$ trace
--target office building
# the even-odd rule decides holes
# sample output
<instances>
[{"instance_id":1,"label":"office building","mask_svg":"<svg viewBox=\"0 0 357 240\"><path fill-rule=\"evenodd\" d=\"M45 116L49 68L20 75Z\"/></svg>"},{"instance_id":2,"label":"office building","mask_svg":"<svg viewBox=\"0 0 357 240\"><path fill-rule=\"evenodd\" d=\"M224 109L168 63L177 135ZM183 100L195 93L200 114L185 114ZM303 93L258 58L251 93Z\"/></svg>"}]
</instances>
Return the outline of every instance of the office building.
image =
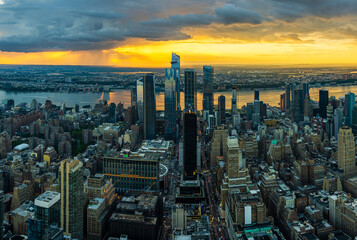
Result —
<instances>
[{"instance_id":1,"label":"office building","mask_svg":"<svg viewBox=\"0 0 357 240\"><path fill-rule=\"evenodd\" d=\"M111 216L109 220L109 237L119 237L123 234L127 234L128 239L143 240L155 240L159 239L160 228L162 223L163 210L162 209L162 199L161 197L149 194L133 195L128 194L122 198L120 202L117 206L114 213Z\"/></svg>"},{"instance_id":2,"label":"office building","mask_svg":"<svg viewBox=\"0 0 357 240\"><path fill-rule=\"evenodd\" d=\"M233 87L232 90L232 97L231 101L232 101L231 105L231 109L232 115L233 115L237 113L237 93L238 87Z\"/></svg>"},{"instance_id":3,"label":"office building","mask_svg":"<svg viewBox=\"0 0 357 240\"><path fill-rule=\"evenodd\" d=\"M61 161L60 165L59 174L60 186L61 208L61 223L60 227L64 229L65 234L80 240L84 239L83 222L84 196L83 166L82 162L78 160L68 159Z\"/></svg>"},{"instance_id":4,"label":"office building","mask_svg":"<svg viewBox=\"0 0 357 240\"><path fill-rule=\"evenodd\" d=\"M47 240L51 235L54 227L59 227L61 218L60 219L61 214L60 193L51 191L47 191L36 198L34 203L35 207L35 219L29 219L29 223L28 232L29 239L38 240Z\"/></svg>"},{"instance_id":5,"label":"office building","mask_svg":"<svg viewBox=\"0 0 357 240\"><path fill-rule=\"evenodd\" d=\"M166 121L165 130L165 135L166 139L173 140L175 140L177 136L176 123L177 119L176 92L177 91L176 86L176 73L177 69L170 68L166 68L168 69L165 69L165 123Z\"/></svg>"},{"instance_id":6,"label":"office building","mask_svg":"<svg viewBox=\"0 0 357 240\"><path fill-rule=\"evenodd\" d=\"M214 78L214 68L211 66L203 66L203 110L208 110L211 112L213 112L214 102L214 96L213 92L214 84L213 80Z\"/></svg>"},{"instance_id":7,"label":"office building","mask_svg":"<svg viewBox=\"0 0 357 240\"><path fill-rule=\"evenodd\" d=\"M138 115L138 120L142 123L144 120L144 108L143 101L144 103L143 88L143 81L139 80L137 80L136 83L136 103Z\"/></svg>"},{"instance_id":8,"label":"office building","mask_svg":"<svg viewBox=\"0 0 357 240\"><path fill-rule=\"evenodd\" d=\"M327 116L327 108L329 101L328 91L324 89L320 89L322 90L319 90L319 111L320 115L322 118L326 118Z\"/></svg>"},{"instance_id":9,"label":"office building","mask_svg":"<svg viewBox=\"0 0 357 240\"><path fill-rule=\"evenodd\" d=\"M197 173L197 115L195 111L187 110L184 113L184 123L183 142L184 154L183 158L184 168L184 178L187 179L194 178Z\"/></svg>"},{"instance_id":10,"label":"office building","mask_svg":"<svg viewBox=\"0 0 357 240\"><path fill-rule=\"evenodd\" d=\"M294 91L293 108L294 111L293 112L294 121L298 123L298 122L303 121L304 115L304 103L303 90L301 89L295 89Z\"/></svg>"},{"instance_id":11,"label":"office building","mask_svg":"<svg viewBox=\"0 0 357 240\"><path fill-rule=\"evenodd\" d=\"M355 94L353 93L347 93L345 96L345 110L344 108L346 120L345 125L349 126L350 128L352 125L352 121L353 121L352 117L353 109L355 105Z\"/></svg>"},{"instance_id":12,"label":"office building","mask_svg":"<svg viewBox=\"0 0 357 240\"><path fill-rule=\"evenodd\" d=\"M254 90L254 100L258 100L259 102L259 90L255 89L257 90Z\"/></svg>"},{"instance_id":13,"label":"office building","mask_svg":"<svg viewBox=\"0 0 357 240\"><path fill-rule=\"evenodd\" d=\"M197 110L197 77L196 72L192 69L185 69L184 76L184 91L185 105L185 109L192 109Z\"/></svg>"},{"instance_id":14,"label":"office building","mask_svg":"<svg viewBox=\"0 0 357 240\"><path fill-rule=\"evenodd\" d=\"M253 103L247 103L246 110L247 118L248 120L252 120L252 116L254 112L254 107Z\"/></svg>"},{"instance_id":15,"label":"office building","mask_svg":"<svg viewBox=\"0 0 357 240\"><path fill-rule=\"evenodd\" d=\"M143 93L144 101L144 139L150 140L151 139L155 139L156 135L156 110L155 89L155 78L154 74L146 74L148 75L144 76L143 87L144 95Z\"/></svg>"},{"instance_id":16,"label":"office building","mask_svg":"<svg viewBox=\"0 0 357 240\"><path fill-rule=\"evenodd\" d=\"M106 205L105 199L101 198L95 198L90 200L88 205L87 212L87 240L100 240L105 239L105 237L108 231L107 228L107 220L109 217L109 213L108 209Z\"/></svg>"},{"instance_id":17,"label":"office building","mask_svg":"<svg viewBox=\"0 0 357 240\"><path fill-rule=\"evenodd\" d=\"M175 71L176 79L176 88L177 106L177 110L180 111L180 91L181 87L180 80L180 56L175 53L172 53L171 68L177 70Z\"/></svg>"},{"instance_id":18,"label":"office building","mask_svg":"<svg viewBox=\"0 0 357 240\"><path fill-rule=\"evenodd\" d=\"M160 153L144 153L126 152L124 151L120 152L108 151L103 157L103 171L105 176L108 180L112 178L114 187L119 194L122 195L129 191L158 191L159 173L159 165Z\"/></svg>"},{"instance_id":19,"label":"office building","mask_svg":"<svg viewBox=\"0 0 357 240\"><path fill-rule=\"evenodd\" d=\"M219 126L213 131L213 135L211 139L211 143L210 148L211 146L210 157L210 165L211 169L216 169L217 167L217 157L224 157L226 154L227 150L227 146L228 130L223 126Z\"/></svg>"},{"instance_id":20,"label":"office building","mask_svg":"<svg viewBox=\"0 0 357 240\"><path fill-rule=\"evenodd\" d=\"M225 111L225 96L221 95L220 97L219 95L218 102L218 125L220 125L225 124L226 120Z\"/></svg>"},{"instance_id":21,"label":"office building","mask_svg":"<svg viewBox=\"0 0 357 240\"><path fill-rule=\"evenodd\" d=\"M354 136L352 133L352 129L346 126L344 126L340 128L338 135L338 148L337 152L338 160L338 166L343 169L345 175L349 176L354 173L356 172L355 150L355 141Z\"/></svg>"},{"instance_id":22,"label":"office building","mask_svg":"<svg viewBox=\"0 0 357 240\"><path fill-rule=\"evenodd\" d=\"M310 97L309 90L309 84L308 82L304 82L302 83L303 97L304 99Z\"/></svg>"}]
</instances>

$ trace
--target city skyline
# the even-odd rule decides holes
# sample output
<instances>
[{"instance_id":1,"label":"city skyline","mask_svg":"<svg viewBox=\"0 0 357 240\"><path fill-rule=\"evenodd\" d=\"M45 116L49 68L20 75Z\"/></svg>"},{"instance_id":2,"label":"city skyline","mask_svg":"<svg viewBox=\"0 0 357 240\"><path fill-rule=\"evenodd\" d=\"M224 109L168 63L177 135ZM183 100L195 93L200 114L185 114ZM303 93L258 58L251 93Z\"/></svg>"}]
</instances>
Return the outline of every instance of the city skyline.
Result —
<instances>
[{"instance_id":1,"label":"city skyline","mask_svg":"<svg viewBox=\"0 0 357 240\"><path fill-rule=\"evenodd\" d=\"M168 67L167 57L174 51L183 56L181 66L229 64L291 65L298 64L324 64L355 65L354 57L357 52L356 30L355 26L357 3L352 0L337 2L331 0L325 1L256 0L222 1L195 1L189 0L165 3L160 0L156 0L146 7L146 1L115 1L111 0L99 1L73 1L60 2L56 0L50 2L37 0L33 1L0 0L0 11L3 17L0 23L0 64L101 65L128 67Z\"/></svg>"}]
</instances>

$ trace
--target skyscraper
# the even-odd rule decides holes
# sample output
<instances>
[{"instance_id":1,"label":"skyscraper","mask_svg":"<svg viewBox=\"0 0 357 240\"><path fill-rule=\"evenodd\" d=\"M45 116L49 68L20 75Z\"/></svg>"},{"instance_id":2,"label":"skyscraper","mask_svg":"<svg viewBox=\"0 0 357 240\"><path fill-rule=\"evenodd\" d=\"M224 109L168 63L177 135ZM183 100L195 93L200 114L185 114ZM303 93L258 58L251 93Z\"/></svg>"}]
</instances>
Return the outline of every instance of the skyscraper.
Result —
<instances>
[{"instance_id":1,"label":"skyscraper","mask_svg":"<svg viewBox=\"0 0 357 240\"><path fill-rule=\"evenodd\" d=\"M345 95L345 111L346 121L345 125L351 127L352 123L352 113L355 103L355 94L350 92Z\"/></svg>"},{"instance_id":2,"label":"skyscraper","mask_svg":"<svg viewBox=\"0 0 357 240\"><path fill-rule=\"evenodd\" d=\"M136 83L136 100L137 104L138 118L141 123L144 121L144 108L143 103L144 99L143 92L143 81L139 80L137 80Z\"/></svg>"},{"instance_id":3,"label":"skyscraper","mask_svg":"<svg viewBox=\"0 0 357 240\"><path fill-rule=\"evenodd\" d=\"M232 114L236 114L237 112L237 87L233 87L232 90L232 99L231 110Z\"/></svg>"},{"instance_id":4,"label":"skyscraper","mask_svg":"<svg viewBox=\"0 0 357 240\"><path fill-rule=\"evenodd\" d=\"M310 97L309 92L309 84L308 82L304 82L302 83L303 95L304 100L306 97Z\"/></svg>"},{"instance_id":5,"label":"skyscraper","mask_svg":"<svg viewBox=\"0 0 357 240\"><path fill-rule=\"evenodd\" d=\"M255 89L257 90L254 90L254 100L258 100L259 102L259 90Z\"/></svg>"},{"instance_id":6,"label":"skyscraper","mask_svg":"<svg viewBox=\"0 0 357 240\"><path fill-rule=\"evenodd\" d=\"M81 240L84 239L83 224L83 210L84 192L83 169L83 164L80 160L68 159L61 161L60 165L59 174L60 186L61 208L61 228L63 228L66 235L70 235L72 238L76 238Z\"/></svg>"},{"instance_id":7,"label":"skyscraper","mask_svg":"<svg viewBox=\"0 0 357 240\"><path fill-rule=\"evenodd\" d=\"M224 124L226 122L225 115L225 97L226 96L222 95L220 97L219 95L218 102L218 125Z\"/></svg>"},{"instance_id":8,"label":"skyscraper","mask_svg":"<svg viewBox=\"0 0 357 240\"><path fill-rule=\"evenodd\" d=\"M304 103L303 90L301 89L295 89L294 91L293 108L294 111L293 112L294 121L297 122L303 121L304 115Z\"/></svg>"},{"instance_id":9,"label":"skyscraper","mask_svg":"<svg viewBox=\"0 0 357 240\"><path fill-rule=\"evenodd\" d=\"M328 92L327 90L323 89L322 88L319 92L319 109L320 115L322 118L326 118L327 116L327 106L329 101Z\"/></svg>"},{"instance_id":10,"label":"skyscraper","mask_svg":"<svg viewBox=\"0 0 357 240\"><path fill-rule=\"evenodd\" d=\"M196 72L192 69L185 69L184 76L184 93L185 103L185 109L192 109L197 110L197 79Z\"/></svg>"},{"instance_id":11,"label":"skyscraper","mask_svg":"<svg viewBox=\"0 0 357 240\"><path fill-rule=\"evenodd\" d=\"M338 148L337 152L338 160L338 166L344 170L344 175L348 175L355 172L356 168L355 155L355 143L354 136L352 133L352 129L346 126L344 126L340 128L338 135Z\"/></svg>"},{"instance_id":12,"label":"skyscraper","mask_svg":"<svg viewBox=\"0 0 357 240\"><path fill-rule=\"evenodd\" d=\"M213 88L214 68L211 66L203 66L203 110L208 110L211 112L213 112L213 98L214 100L213 93Z\"/></svg>"},{"instance_id":13,"label":"skyscraper","mask_svg":"<svg viewBox=\"0 0 357 240\"><path fill-rule=\"evenodd\" d=\"M165 69L165 119L166 123L165 130L165 134L166 138L172 140L176 139L177 132L176 129L177 112L176 101L176 75L177 69L172 68L169 68Z\"/></svg>"},{"instance_id":14,"label":"skyscraper","mask_svg":"<svg viewBox=\"0 0 357 240\"><path fill-rule=\"evenodd\" d=\"M180 105L180 56L175 53L172 53L171 68L178 70L175 72L176 76L176 86L177 106L177 110L179 111L181 106Z\"/></svg>"},{"instance_id":15,"label":"skyscraper","mask_svg":"<svg viewBox=\"0 0 357 240\"><path fill-rule=\"evenodd\" d=\"M148 140L151 139L155 139L156 135L156 111L155 90L155 78L154 74L146 74L148 75L144 76L143 87L144 110L144 139Z\"/></svg>"},{"instance_id":16,"label":"skyscraper","mask_svg":"<svg viewBox=\"0 0 357 240\"><path fill-rule=\"evenodd\" d=\"M355 104L352 112L352 123L351 125L353 134L356 135L357 135L357 104Z\"/></svg>"},{"instance_id":17,"label":"skyscraper","mask_svg":"<svg viewBox=\"0 0 357 240\"><path fill-rule=\"evenodd\" d=\"M183 145L184 157L183 155L184 171L184 178L186 179L190 179L194 178L197 172L197 115L195 111L189 110L185 110L184 115L184 124Z\"/></svg>"},{"instance_id":18,"label":"skyscraper","mask_svg":"<svg viewBox=\"0 0 357 240\"><path fill-rule=\"evenodd\" d=\"M286 107L285 111L289 111L291 106L291 84L287 84L286 87L285 95L286 99L285 103Z\"/></svg>"}]
</instances>

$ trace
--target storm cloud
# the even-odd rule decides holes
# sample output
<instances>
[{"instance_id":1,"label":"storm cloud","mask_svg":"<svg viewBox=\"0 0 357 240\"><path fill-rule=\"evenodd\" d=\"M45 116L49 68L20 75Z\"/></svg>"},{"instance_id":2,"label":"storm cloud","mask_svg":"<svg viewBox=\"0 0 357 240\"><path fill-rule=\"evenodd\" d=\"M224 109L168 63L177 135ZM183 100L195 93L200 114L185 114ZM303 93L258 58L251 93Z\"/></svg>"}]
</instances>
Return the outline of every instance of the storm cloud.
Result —
<instances>
[{"instance_id":1,"label":"storm cloud","mask_svg":"<svg viewBox=\"0 0 357 240\"><path fill-rule=\"evenodd\" d=\"M355 37L357 30L352 26L344 26L343 17L355 18L355 13L357 9L357 1L353 0L248 0L218 1L210 0L183 0L179 1L165 0L155 0L151 1L139 0L52 0L48 1L38 0L3 0L0 4L0 51L17 52L66 51L76 51L110 49L117 47L128 38L140 38L155 41L180 40L189 39L193 35L186 29L191 28L205 28L214 29L217 35L227 35L228 31L235 29L231 35L239 37L236 33L257 29L263 29L249 35L259 40L264 39L265 34L272 39L275 33L290 41L301 41L300 34L304 31L302 26L298 32L293 32L293 27L289 33L289 25L286 32L279 32L279 28L275 27L269 28L274 32L262 31L270 26L276 26L282 22L297 24L310 18L311 23L307 23L310 33L323 29L327 32L334 30L343 37ZM338 17L341 24L331 24L327 27L320 25L324 22ZM320 18L324 21L315 21L320 23L313 25L313 18Z\"/></svg>"}]
</instances>

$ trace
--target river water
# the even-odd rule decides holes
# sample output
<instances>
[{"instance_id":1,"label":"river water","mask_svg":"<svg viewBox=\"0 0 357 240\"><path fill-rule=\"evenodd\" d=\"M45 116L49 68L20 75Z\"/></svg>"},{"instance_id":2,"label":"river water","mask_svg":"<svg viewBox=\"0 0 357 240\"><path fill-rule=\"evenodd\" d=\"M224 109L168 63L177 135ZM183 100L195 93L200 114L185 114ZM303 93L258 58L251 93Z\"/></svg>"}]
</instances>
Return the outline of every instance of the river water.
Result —
<instances>
[{"instance_id":1,"label":"river water","mask_svg":"<svg viewBox=\"0 0 357 240\"><path fill-rule=\"evenodd\" d=\"M73 93L51 92L8 92L0 90L0 102L11 98L15 100L15 105L24 102L29 103L35 98L39 103L43 103L49 98L54 104L59 105L64 102L67 107L73 107L76 103L81 106L88 105L94 106L94 104L100 100L108 100L109 103L113 102L117 104L120 102L124 104L125 107L129 106L131 101L131 90L121 89L123 90L116 90L112 92L100 93ZM280 89L260 89L260 100L273 106L278 106L280 100L280 96L284 91ZM329 96L334 96L337 98L344 96L346 93L351 92L357 94L357 86L333 86L323 88L329 91ZM254 90L238 90L238 108L254 100ZM218 102L218 96L223 95L226 97L226 108L231 109L231 91L225 91L223 92L215 92L214 95L215 106ZM157 110L164 110L164 92L156 93ZM313 100L318 100L319 88L310 88L310 95ZM197 94L198 102L197 100L198 110L202 110L202 92L198 92ZM181 92L181 106L184 106L184 94Z\"/></svg>"}]
</instances>

